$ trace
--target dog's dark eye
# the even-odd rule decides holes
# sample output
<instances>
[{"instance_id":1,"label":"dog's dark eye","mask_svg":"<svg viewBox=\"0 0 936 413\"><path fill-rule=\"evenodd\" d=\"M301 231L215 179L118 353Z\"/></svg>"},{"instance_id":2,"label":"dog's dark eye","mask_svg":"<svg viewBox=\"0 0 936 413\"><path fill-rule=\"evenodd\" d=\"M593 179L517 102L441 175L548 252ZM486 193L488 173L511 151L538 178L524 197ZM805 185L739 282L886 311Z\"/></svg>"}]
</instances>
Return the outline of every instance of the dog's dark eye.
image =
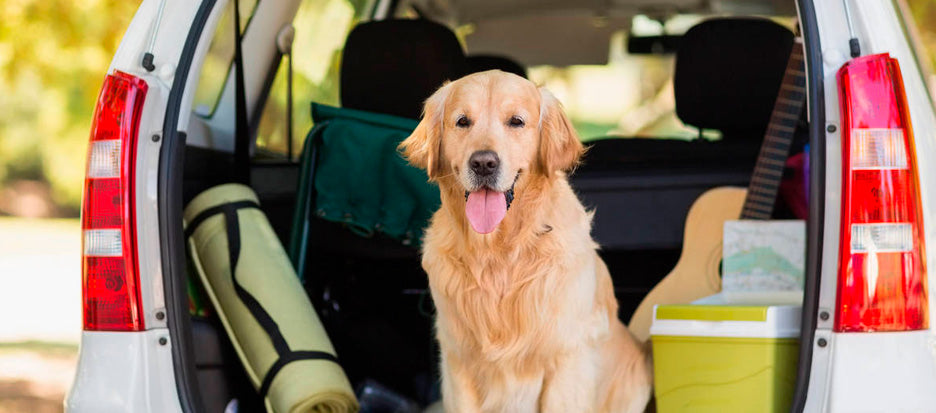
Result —
<instances>
[{"instance_id":1,"label":"dog's dark eye","mask_svg":"<svg viewBox=\"0 0 936 413\"><path fill-rule=\"evenodd\" d=\"M521 117L517 116L512 116L508 122L509 127L519 128L523 127L525 125L524 121Z\"/></svg>"},{"instance_id":2,"label":"dog's dark eye","mask_svg":"<svg viewBox=\"0 0 936 413\"><path fill-rule=\"evenodd\" d=\"M470 119L468 119L466 115L462 115L460 116L459 116L456 122L456 126L461 128L465 128L470 127L472 123Z\"/></svg>"}]
</instances>

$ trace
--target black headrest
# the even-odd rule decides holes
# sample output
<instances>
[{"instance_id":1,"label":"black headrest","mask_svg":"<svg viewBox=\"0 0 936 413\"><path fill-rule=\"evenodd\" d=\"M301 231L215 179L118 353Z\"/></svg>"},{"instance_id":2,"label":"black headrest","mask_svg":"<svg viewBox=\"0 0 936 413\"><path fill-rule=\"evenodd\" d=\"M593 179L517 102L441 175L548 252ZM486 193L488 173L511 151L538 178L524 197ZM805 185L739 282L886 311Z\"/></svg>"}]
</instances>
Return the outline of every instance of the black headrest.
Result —
<instances>
[{"instance_id":1,"label":"black headrest","mask_svg":"<svg viewBox=\"0 0 936 413\"><path fill-rule=\"evenodd\" d=\"M356 26L348 36L341 63L340 84L341 102L343 107L395 115L416 119L420 117L424 101L447 80L454 80L465 74L465 60L463 50L454 33L445 26L426 20L385 20L362 23Z\"/></svg>"},{"instance_id":2,"label":"black headrest","mask_svg":"<svg viewBox=\"0 0 936 413\"><path fill-rule=\"evenodd\" d=\"M783 76L793 42L793 33L788 29L767 19L747 18L725 18L704 21L688 30L682 38L676 57L674 85L677 116L684 122L700 128L721 130L725 139L761 139L766 128Z\"/></svg>"},{"instance_id":3,"label":"black headrest","mask_svg":"<svg viewBox=\"0 0 936 413\"><path fill-rule=\"evenodd\" d=\"M495 55L472 55L467 57L467 65L469 73L474 73L497 69L506 72L516 74L526 79L527 75L526 69L521 65L508 57Z\"/></svg>"}]
</instances>

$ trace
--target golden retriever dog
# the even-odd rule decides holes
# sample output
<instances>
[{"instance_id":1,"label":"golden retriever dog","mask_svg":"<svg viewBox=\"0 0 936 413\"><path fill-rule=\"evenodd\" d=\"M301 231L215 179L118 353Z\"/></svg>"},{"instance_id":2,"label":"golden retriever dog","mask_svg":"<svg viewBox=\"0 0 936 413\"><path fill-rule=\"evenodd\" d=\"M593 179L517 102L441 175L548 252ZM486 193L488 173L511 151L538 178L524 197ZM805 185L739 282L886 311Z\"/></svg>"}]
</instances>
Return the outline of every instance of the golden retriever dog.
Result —
<instances>
[{"instance_id":1,"label":"golden retriever dog","mask_svg":"<svg viewBox=\"0 0 936 413\"><path fill-rule=\"evenodd\" d=\"M425 235L422 261L437 310L436 329L441 351L443 404L447 412L641 412L649 401L652 383L649 355L617 318L618 307L608 269L600 258L590 234L592 214L586 211L569 185L565 172L576 165L584 149L557 99L547 91L518 76L495 70L474 74L444 85L426 101L423 120L399 148L412 165L424 168L441 189L442 207L435 213Z\"/></svg>"}]
</instances>

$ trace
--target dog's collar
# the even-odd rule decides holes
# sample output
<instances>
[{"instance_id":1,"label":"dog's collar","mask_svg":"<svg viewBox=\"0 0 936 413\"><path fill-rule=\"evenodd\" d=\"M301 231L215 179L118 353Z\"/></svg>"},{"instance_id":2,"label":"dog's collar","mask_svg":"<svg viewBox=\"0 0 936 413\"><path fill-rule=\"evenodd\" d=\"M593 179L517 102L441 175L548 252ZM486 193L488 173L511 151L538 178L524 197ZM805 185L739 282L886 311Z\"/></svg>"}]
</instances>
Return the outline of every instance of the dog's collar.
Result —
<instances>
[{"instance_id":1,"label":"dog's collar","mask_svg":"<svg viewBox=\"0 0 936 413\"><path fill-rule=\"evenodd\" d=\"M515 197L514 190L517 181L519 177L521 171L518 171L512 184L509 190L505 191L506 204L506 208L508 211Z\"/></svg>"},{"instance_id":2,"label":"dog's collar","mask_svg":"<svg viewBox=\"0 0 936 413\"><path fill-rule=\"evenodd\" d=\"M512 203L515 198L515 191L514 191L516 183L522 170L518 171L513 182L511 186L505 193L506 204L506 208L508 211ZM465 193L465 199L467 202L470 192L466 190Z\"/></svg>"}]
</instances>

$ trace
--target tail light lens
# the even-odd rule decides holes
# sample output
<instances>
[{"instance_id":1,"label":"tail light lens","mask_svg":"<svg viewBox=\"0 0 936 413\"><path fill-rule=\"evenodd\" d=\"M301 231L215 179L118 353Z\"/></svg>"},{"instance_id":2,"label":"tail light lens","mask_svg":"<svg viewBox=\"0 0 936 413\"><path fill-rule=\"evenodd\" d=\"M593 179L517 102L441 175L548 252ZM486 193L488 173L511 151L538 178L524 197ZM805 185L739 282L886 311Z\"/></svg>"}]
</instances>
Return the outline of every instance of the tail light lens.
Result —
<instances>
[{"instance_id":1,"label":"tail light lens","mask_svg":"<svg viewBox=\"0 0 936 413\"><path fill-rule=\"evenodd\" d=\"M138 331L143 329L135 239L134 184L134 169L138 129L141 111L148 87L143 80L119 71L106 77L98 99L92 125L82 208L83 254L82 260L84 329L102 331Z\"/></svg>"},{"instance_id":2,"label":"tail light lens","mask_svg":"<svg viewBox=\"0 0 936 413\"><path fill-rule=\"evenodd\" d=\"M929 328L923 231L916 159L912 131L901 74L897 60L884 53L853 59L840 69L838 75L842 122L843 152L843 181L842 218L837 305L834 329L839 332L902 331Z\"/></svg>"}]
</instances>

